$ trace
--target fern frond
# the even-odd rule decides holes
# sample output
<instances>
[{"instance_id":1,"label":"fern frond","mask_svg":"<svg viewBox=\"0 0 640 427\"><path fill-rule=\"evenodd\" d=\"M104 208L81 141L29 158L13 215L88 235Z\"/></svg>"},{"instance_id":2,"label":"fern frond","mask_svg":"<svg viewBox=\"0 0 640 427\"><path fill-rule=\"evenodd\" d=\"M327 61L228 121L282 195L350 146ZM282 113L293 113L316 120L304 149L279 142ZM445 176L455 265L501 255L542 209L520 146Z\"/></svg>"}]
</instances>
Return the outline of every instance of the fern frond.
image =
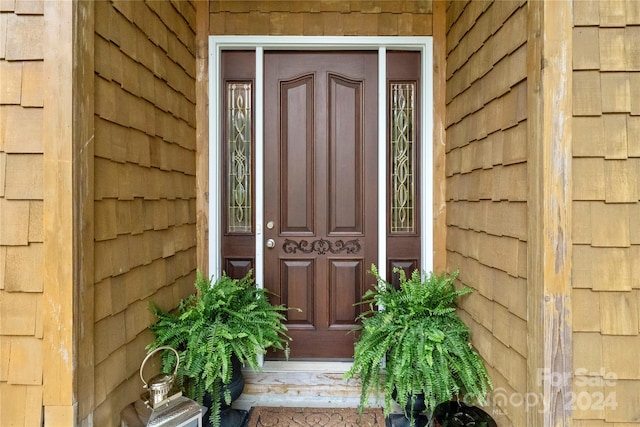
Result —
<instances>
[{"instance_id":1,"label":"fern frond","mask_svg":"<svg viewBox=\"0 0 640 427\"><path fill-rule=\"evenodd\" d=\"M210 419L214 426L219 426L221 397L229 403L230 393L224 388L232 379L232 357L236 357L241 364L250 366L254 370L260 370L258 355L265 354L270 347L286 351L290 339L284 324L287 308L283 305L270 305L267 290L256 288L250 272L242 279L232 279L223 274L214 284L198 270L194 284L195 293L183 299L174 311L168 313L152 303L151 310L158 320L149 327L156 337L147 350L167 345L176 349L181 357L177 372L177 384L181 386L186 395L202 404L205 393L209 392L212 399ZM162 356L164 372L171 372L175 366L175 353L166 350Z\"/></svg>"},{"instance_id":2,"label":"fern frond","mask_svg":"<svg viewBox=\"0 0 640 427\"><path fill-rule=\"evenodd\" d=\"M354 349L354 362L351 369L344 375L347 379L358 375L362 383L360 406L361 410L367 405L370 393L382 390L385 398L384 409L385 415L389 415L394 399L402 408L414 401L416 395L424 394L426 406L431 410L440 402L445 401L462 392L467 396L481 400L491 388L491 382L482 360L469 343L469 330L456 314L456 302L458 298L471 292L470 288L456 289L454 282L459 273L437 275L433 274L422 275L416 270L408 278L403 270L393 270L398 274L400 285L399 290L380 277L377 268L373 265L370 272L376 279L376 286L364 294L360 304L370 307L357 318L362 322L353 330L359 333ZM386 370L381 372L381 362L386 356Z\"/></svg>"}]
</instances>

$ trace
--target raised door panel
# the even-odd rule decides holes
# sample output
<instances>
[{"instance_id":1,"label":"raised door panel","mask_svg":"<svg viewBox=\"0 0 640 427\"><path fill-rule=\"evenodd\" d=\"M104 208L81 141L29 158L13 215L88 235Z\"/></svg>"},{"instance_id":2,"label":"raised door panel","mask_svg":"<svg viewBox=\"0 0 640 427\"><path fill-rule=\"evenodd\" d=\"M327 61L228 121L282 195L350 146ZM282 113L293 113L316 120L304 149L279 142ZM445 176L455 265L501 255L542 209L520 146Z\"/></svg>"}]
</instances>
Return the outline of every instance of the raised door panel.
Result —
<instances>
[{"instance_id":1,"label":"raised door panel","mask_svg":"<svg viewBox=\"0 0 640 427\"><path fill-rule=\"evenodd\" d=\"M359 313L359 308L354 304L360 301L362 295L364 271L362 259L346 260L331 259L330 262L330 286L329 284L331 302L330 306L329 325L329 329L349 330L355 327L355 320Z\"/></svg>"},{"instance_id":2,"label":"raised door panel","mask_svg":"<svg viewBox=\"0 0 640 427\"><path fill-rule=\"evenodd\" d=\"M327 115L329 119L329 147L331 160L329 164L330 171L329 234L361 234L363 225L363 201L362 197L363 181L362 167L363 161L363 136L361 127L363 122L362 99L362 88L363 82L351 80L335 75L329 75L329 110Z\"/></svg>"},{"instance_id":3,"label":"raised door panel","mask_svg":"<svg viewBox=\"0 0 640 427\"><path fill-rule=\"evenodd\" d=\"M312 75L289 81L280 82L281 113L281 169L281 215L282 233L313 233L314 215L314 169L313 165L314 153L313 123L314 79Z\"/></svg>"},{"instance_id":4,"label":"raised door panel","mask_svg":"<svg viewBox=\"0 0 640 427\"><path fill-rule=\"evenodd\" d=\"M313 292L314 268L314 260L281 260L281 277L282 275L281 287L282 303L291 308L300 309L298 310L290 310L288 314L287 325L290 329L306 329L313 328L314 320L314 296Z\"/></svg>"}]
</instances>

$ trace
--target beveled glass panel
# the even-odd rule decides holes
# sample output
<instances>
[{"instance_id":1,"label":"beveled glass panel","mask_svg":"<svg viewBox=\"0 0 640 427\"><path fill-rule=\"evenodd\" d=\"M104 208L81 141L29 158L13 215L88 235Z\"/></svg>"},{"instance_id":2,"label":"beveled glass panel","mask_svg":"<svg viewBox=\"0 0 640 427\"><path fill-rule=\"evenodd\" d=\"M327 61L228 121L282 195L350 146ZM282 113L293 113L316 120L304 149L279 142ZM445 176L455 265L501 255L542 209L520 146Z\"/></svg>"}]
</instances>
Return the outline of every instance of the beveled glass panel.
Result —
<instances>
[{"instance_id":1,"label":"beveled glass panel","mask_svg":"<svg viewBox=\"0 0 640 427\"><path fill-rule=\"evenodd\" d=\"M390 227L392 234L415 232L415 140L414 136L415 120L415 83L392 83L390 100L391 104L391 151L391 181L390 185L391 191Z\"/></svg>"},{"instance_id":2,"label":"beveled glass panel","mask_svg":"<svg viewBox=\"0 0 640 427\"><path fill-rule=\"evenodd\" d=\"M247 82L227 83L227 133L228 137L227 144L227 167L228 173L227 198L228 202L227 213L227 231L231 233L246 233L252 231L252 184L251 173L252 169L251 158L252 137L251 126L251 110L252 88L251 83Z\"/></svg>"}]
</instances>

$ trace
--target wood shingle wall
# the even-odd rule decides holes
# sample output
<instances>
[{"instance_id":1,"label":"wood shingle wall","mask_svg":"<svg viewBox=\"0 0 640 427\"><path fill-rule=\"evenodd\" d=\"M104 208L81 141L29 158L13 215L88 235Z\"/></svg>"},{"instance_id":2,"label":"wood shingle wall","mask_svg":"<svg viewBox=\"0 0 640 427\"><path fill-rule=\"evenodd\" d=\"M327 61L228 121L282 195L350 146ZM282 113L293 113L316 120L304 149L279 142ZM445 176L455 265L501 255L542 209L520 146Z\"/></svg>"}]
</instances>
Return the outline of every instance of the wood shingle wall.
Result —
<instances>
[{"instance_id":1,"label":"wood shingle wall","mask_svg":"<svg viewBox=\"0 0 640 427\"><path fill-rule=\"evenodd\" d=\"M340 36L383 36L432 35L432 0L395 1L358 1L340 0L286 1L271 0L267 1L248 1L210 0L210 35L296 35L319 36L323 35Z\"/></svg>"},{"instance_id":2,"label":"wood shingle wall","mask_svg":"<svg viewBox=\"0 0 640 427\"><path fill-rule=\"evenodd\" d=\"M525 1L467 2L447 2L446 143L447 227L447 266L449 271L460 269L460 281L476 291L461 300L462 318L471 327L473 343L486 361L496 391L492 413L501 425L526 426L526 405L511 405L508 397L527 393L527 86L527 9Z\"/></svg>"},{"instance_id":3,"label":"wood shingle wall","mask_svg":"<svg viewBox=\"0 0 640 427\"><path fill-rule=\"evenodd\" d=\"M146 327L154 320L149 310L150 299L167 309L192 290L196 263L195 197L195 12L191 1L140 2L117 2L65 3L11 0L0 3L0 263L0 425L60 425L72 422L74 398L79 401L76 423L91 420L96 425L117 425L121 408L138 397L142 387L137 372L151 337ZM95 212L95 217L81 218L82 230L92 230L94 241L90 243L95 260L77 266L84 277L88 267L94 273L90 291L77 293L69 264L72 241L59 242L59 269L56 265L55 242L49 242L48 237L69 239L69 234L55 232L57 226L69 231L72 218L64 218L64 224L56 222L72 207L52 198L72 184L66 156L72 128L95 130L95 137L86 140L96 158L74 157L74 169L96 173L72 186L95 183L95 187L83 193L96 195L89 208L80 207L79 212ZM90 73L91 84L82 83L84 72L72 73L69 53L73 42L85 55L78 65L95 64L95 74ZM81 14L80 29L95 28L95 39L71 39L73 13ZM74 111L88 98L95 115L88 118ZM73 118L87 120L86 125L71 124L71 86L80 90L74 95ZM58 372L60 354L55 348L67 351L64 372ZM79 332L58 337L53 329L68 331L73 327ZM63 166L53 180L45 181L43 175L54 172ZM72 337L81 344L53 341ZM95 308L90 316L73 311ZM56 129L43 130L47 118ZM62 211L46 212L45 203ZM75 374L79 390L70 390ZM57 314L51 303L62 303ZM81 324L85 319L95 319L95 324ZM54 72L47 83L46 69ZM44 281L49 273L57 282ZM64 97L55 96L62 87Z\"/></svg>"},{"instance_id":4,"label":"wood shingle wall","mask_svg":"<svg viewBox=\"0 0 640 427\"><path fill-rule=\"evenodd\" d=\"M640 417L640 295L640 83L640 1L573 1L573 8L573 217L573 284L574 368L582 371L574 379L574 392L604 397L602 405L578 405L574 413L574 425L578 427L613 425L636 425Z\"/></svg>"},{"instance_id":5,"label":"wood shingle wall","mask_svg":"<svg viewBox=\"0 0 640 427\"><path fill-rule=\"evenodd\" d=\"M119 413L128 403L137 399L142 389L138 370L152 337L146 327L155 320L148 307L151 300L166 309L174 307L179 299L192 292L196 266L195 163L195 9L191 2L182 1L122 2L100 1L95 3L95 214L95 308L94 315L95 411L93 417L95 425L116 425L119 421Z\"/></svg>"},{"instance_id":6,"label":"wood shingle wall","mask_svg":"<svg viewBox=\"0 0 640 427\"><path fill-rule=\"evenodd\" d=\"M43 264L43 97L43 58L44 8L42 2L0 2L0 409L0 425L41 425L43 378L43 324L42 320Z\"/></svg>"},{"instance_id":7,"label":"wood shingle wall","mask_svg":"<svg viewBox=\"0 0 640 427\"><path fill-rule=\"evenodd\" d=\"M57 131L68 137L71 119L60 118L71 106L71 89L59 100L52 77L67 76L66 89L77 86L71 74L47 74L68 56L85 39L71 40L73 11L59 12L68 21L48 13L83 3L0 0L0 425L39 425L57 418L67 419L78 399L79 422L117 426L121 408L137 398L142 388L137 373L151 336L146 327L154 320L148 308L150 299L167 309L192 290L198 244L206 243L206 236L196 236L196 190L196 154L208 142L196 134L196 121L206 120L206 78L197 76L196 56L206 62L206 34L339 35L434 35L434 9L447 23L434 41L436 54L447 58L446 70L438 69L445 113L436 105L435 122L446 116L446 154L434 156L446 162L447 270L461 269L460 282L477 290L462 300L462 316L472 330L473 342L487 362L496 390L492 412L502 426L527 426L527 406L509 397L528 397L533 353L527 333L537 325L527 321L531 282L532 236L531 188L537 181L531 179L531 128L534 121L530 107L535 89L528 66L528 39L536 31L527 20L527 1L454 1L433 5L431 1L215 1L197 5L190 1L95 1L91 7L91 57L79 65L96 64L87 94L95 113L84 127L96 130L91 143L91 207L92 217L80 228L91 228L90 292L68 295L64 323L50 322L56 314L45 296L74 290L71 248L75 241L64 240L64 266L54 266L57 237L79 232L64 211L52 213L43 206L71 208L49 197L67 189L72 177L67 169L63 187L43 177L58 170L46 157L69 142L56 143ZM573 92L571 207L572 285L570 305L573 351L573 397L604 398L612 405L585 405L577 399L571 416L576 427L636 425L640 419L640 209L640 48L640 2L635 0L603 1L573 1ZM65 350L91 345L91 357L73 353L69 366L79 363L78 371L63 374L65 399L56 394L51 352L47 329L63 327L92 336L84 344L66 343ZM64 52L49 51L56 43L55 24L65 28ZM68 277L54 276L65 287L52 287L46 272L66 273ZM209 28L196 36L196 20L202 24L201 6ZM89 307L92 313L75 318L74 310ZM66 233L51 232L62 217ZM79 396L71 388L74 380L81 383ZM70 164L64 152L55 161ZM439 191L446 186L434 178Z\"/></svg>"}]
</instances>

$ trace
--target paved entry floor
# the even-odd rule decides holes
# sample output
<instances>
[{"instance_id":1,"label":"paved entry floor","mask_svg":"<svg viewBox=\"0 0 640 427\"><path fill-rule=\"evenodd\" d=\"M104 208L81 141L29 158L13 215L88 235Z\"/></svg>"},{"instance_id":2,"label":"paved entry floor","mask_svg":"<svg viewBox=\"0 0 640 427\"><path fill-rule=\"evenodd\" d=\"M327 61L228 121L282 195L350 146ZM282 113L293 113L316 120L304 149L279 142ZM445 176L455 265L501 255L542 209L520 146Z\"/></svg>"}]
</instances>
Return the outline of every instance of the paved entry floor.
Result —
<instances>
[{"instance_id":1,"label":"paved entry floor","mask_svg":"<svg viewBox=\"0 0 640 427\"><path fill-rule=\"evenodd\" d=\"M285 427L289 426L304 427L385 427L385 420L381 409L368 409L360 416L357 409L347 408L299 408L277 407L256 407L251 409L248 422L245 427L266 427L276 426Z\"/></svg>"}]
</instances>

